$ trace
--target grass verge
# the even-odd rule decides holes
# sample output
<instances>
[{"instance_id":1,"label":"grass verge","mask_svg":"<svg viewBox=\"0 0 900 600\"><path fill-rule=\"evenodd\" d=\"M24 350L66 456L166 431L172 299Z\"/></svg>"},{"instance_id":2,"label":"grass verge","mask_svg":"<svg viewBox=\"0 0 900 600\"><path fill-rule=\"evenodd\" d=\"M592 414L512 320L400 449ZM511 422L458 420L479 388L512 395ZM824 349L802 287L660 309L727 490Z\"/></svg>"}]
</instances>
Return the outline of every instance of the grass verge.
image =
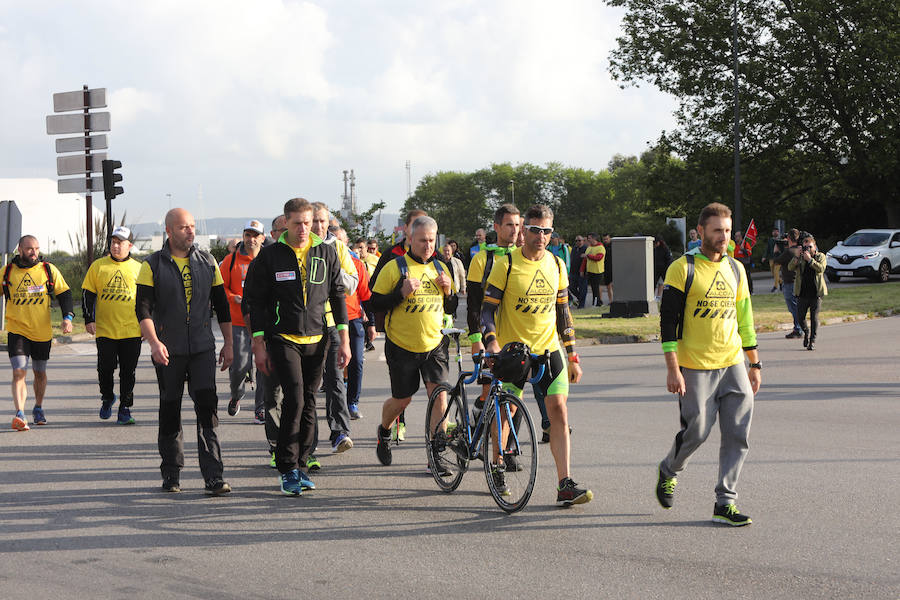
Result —
<instances>
[{"instance_id":1,"label":"grass verge","mask_svg":"<svg viewBox=\"0 0 900 600\"><path fill-rule=\"evenodd\" d=\"M819 318L821 324L830 319L843 318L862 314L869 318L900 312L900 281L881 284L869 284L831 290L823 300ZM626 319L622 318L603 318L602 314L609 313L608 305L604 307L573 311L576 334L579 339L600 341L610 338L624 337L640 341L649 341L659 338L659 316ZM759 332L779 330L792 324L781 293L769 294L757 294L752 297L755 329Z\"/></svg>"}]
</instances>

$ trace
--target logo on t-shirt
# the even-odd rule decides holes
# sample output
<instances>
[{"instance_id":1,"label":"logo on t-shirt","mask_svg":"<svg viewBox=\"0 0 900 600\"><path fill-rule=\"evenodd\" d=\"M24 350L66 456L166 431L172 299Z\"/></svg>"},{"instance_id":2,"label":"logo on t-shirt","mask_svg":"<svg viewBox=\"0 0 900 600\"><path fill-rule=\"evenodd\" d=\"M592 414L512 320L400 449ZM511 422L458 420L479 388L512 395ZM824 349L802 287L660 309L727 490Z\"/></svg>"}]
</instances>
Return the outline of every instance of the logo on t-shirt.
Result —
<instances>
[{"instance_id":1,"label":"logo on t-shirt","mask_svg":"<svg viewBox=\"0 0 900 600\"><path fill-rule=\"evenodd\" d=\"M725 279L720 271L716 271L712 281L707 291L704 299L699 300L693 313L693 317L713 319L717 318L724 319L730 319L736 316L735 302L736 294L732 284Z\"/></svg>"},{"instance_id":2,"label":"logo on t-shirt","mask_svg":"<svg viewBox=\"0 0 900 600\"><path fill-rule=\"evenodd\" d=\"M725 280L720 271L716 271L715 275L705 296L710 299L718 299L735 298L736 294L731 284Z\"/></svg>"},{"instance_id":3,"label":"logo on t-shirt","mask_svg":"<svg viewBox=\"0 0 900 600\"><path fill-rule=\"evenodd\" d=\"M13 303L18 305L29 304L43 304L45 288L43 284L36 284L30 274L26 272L17 287L13 296Z\"/></svg>"},{"instance_id":4,"label":"logo on t-shirt","mask_svg":"<svg viewBox=\"0 0 900 600\"><path fill-rule=\"evenodd\" d=\"M404 312L412 313L419 312L418 313L443 311L443 293L434 281L424 274L420 279L421 283L419 288L407 298L407 304Z\"/></svg>"},{"instance_id":5,"label":"logo on t-shirt","mask_svg":"<svg viewBox=\"0 0 900 600\"><path fill-rule=\"evenodd\" d=\"M555 308L555 304L554 300L557 292L556 286L549 281L544 275L540 269L537 269L524 295L517 297L515 310L519 312L532 314L545 313L549 312Z\"/></svg>"},{"instance_id":6,"label":"logo on t-shirt","mask_svg":"<svg viewBox=\"0 0 900 600\"><path fill-rule=\"evenodd\" d=\"M125 302L134 301L125 278L120 270L117 270L104 287L101 295L101 299L110 301Z\"/></svg>"}]
</instances>

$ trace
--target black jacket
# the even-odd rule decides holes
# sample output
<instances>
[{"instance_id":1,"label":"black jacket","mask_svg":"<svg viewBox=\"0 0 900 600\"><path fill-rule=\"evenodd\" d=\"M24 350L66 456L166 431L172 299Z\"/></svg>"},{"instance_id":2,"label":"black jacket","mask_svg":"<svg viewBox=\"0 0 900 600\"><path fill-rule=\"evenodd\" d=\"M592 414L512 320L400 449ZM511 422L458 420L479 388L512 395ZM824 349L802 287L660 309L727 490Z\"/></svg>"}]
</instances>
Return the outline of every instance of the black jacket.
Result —
<instances>
[{"instance_id":1,"label":"black jacket","mask_svg":"<svg viewBox=\"0 0 900 600\"><path fill-rule=\"evenodd\" d=\"M307 253L305 269L308 274L307 291L304 299L300 270L294 249L285 242L284 236L276 243L262 248L254 261L250 263L244 283L242 312L249 317L247 322L254 334L263 331L267 339L278 334L305 336L319 335L325 332L325 302L330 300L335 325L346 325L348 321L345 300L345 289L342 281L340 260L333 246L323 243L317 236L310 234L314 242Z\"/></svg>"},{"instance_id":2,"label":"black jacket","mask_svg":"<svg viewBox=\"0 0 900 600\"><path fill-rule=\"evenodd\" d=\"M139 321L152 317L158 338L167 348L170 354L186 355L209 351L215 348L215 341L210 324L211 314L211 302L215 309L219 323L230 322L231 318L223 284L212 286L217 262L208 252L192 246L188 255L192 286L190 313L188 314L182 275L171 254L168 239L162 249L152 254L147 260L153 273L153 286L137 284L136 299L136 314Z\"/></svg>"}]
</instances>

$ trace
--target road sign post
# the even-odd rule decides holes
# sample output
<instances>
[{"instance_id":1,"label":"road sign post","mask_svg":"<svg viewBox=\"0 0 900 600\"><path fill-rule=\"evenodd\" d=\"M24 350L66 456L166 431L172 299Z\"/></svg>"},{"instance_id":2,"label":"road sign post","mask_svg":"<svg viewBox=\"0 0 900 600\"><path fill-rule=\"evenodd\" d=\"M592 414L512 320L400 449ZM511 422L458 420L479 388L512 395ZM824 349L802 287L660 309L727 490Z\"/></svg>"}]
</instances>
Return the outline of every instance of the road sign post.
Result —
<instances>
[{"instance_id":1,"label":"road sign post","mask_svg":"<svg viewBox=\"0 0 900 600\"><path fill-rule=\"evenodd\" d=\"M107 107L105 88L90 89L85 84L82 90L53 94L54 113L78 111L81 113L50 115L46 118L47 134L52 135L75 133L82 133L83 137L56 139L56 153L78 152L83 154L57 157L57 175L83 175L83 178L58 180L58 193L85 193L86 221L85 225L87 254L85 259L88 266L93 260L93 235L92 192L103 189L102 179L91 177L91 173L101 172L103 162L107 157L105 153L92 154L92 150L108 149L107 135L90 136L91 132L102 132L111 131L110 112L90 113L91 109Z\"/></svg>"},{"instance_id":2,"label":"road sign post","mask_svg":"<svg viewBox=\"0 0 900 600\"><path fill-rule=\"evenodd\" d=\"M8 264L8 254L14 250L21 236L22 216L15 202L16 201L0 201L0 243L3 255L3 265ZM5 330L5 312L6 300L5 295L0 303L0 329Z\"/></svg>"}]
</instances>

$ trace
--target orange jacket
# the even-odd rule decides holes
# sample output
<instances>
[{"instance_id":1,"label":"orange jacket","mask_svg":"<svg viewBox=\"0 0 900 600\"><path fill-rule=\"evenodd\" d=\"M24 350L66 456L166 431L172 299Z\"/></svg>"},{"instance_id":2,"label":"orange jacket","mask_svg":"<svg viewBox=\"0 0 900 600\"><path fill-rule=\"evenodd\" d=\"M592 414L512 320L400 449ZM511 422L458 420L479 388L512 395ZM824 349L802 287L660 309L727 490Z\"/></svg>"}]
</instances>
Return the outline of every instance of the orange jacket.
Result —
<instances>
[{"instance_id":1,"label":"orange jacket","mask_svg":"<svg viewBox=\"0 0 900 600\"><path fill-rule=\"evenodd\" d=\"M239 250L227 255L219 265L230 309L232 324L236 327L246 327L241 311L241 299L243 295L243 286L249 264L253 261L250 256L243 254Z\"/></svg>"},{"instance_id":2,"label":"orange jacket","mask_svg":"<svg viewBox=\"0 0 900 600\"><path fill-rule=\"evenodd\" d=\"M360 305L361 301L366 301L370 299L371 293L369 286L369 276L367 267L360 259L353 255L350 257L357 270L359 282L356 292L352 295L347 297L346 301L348 320L363 318L363 312Z\"/></svg>"}]
</instances>

